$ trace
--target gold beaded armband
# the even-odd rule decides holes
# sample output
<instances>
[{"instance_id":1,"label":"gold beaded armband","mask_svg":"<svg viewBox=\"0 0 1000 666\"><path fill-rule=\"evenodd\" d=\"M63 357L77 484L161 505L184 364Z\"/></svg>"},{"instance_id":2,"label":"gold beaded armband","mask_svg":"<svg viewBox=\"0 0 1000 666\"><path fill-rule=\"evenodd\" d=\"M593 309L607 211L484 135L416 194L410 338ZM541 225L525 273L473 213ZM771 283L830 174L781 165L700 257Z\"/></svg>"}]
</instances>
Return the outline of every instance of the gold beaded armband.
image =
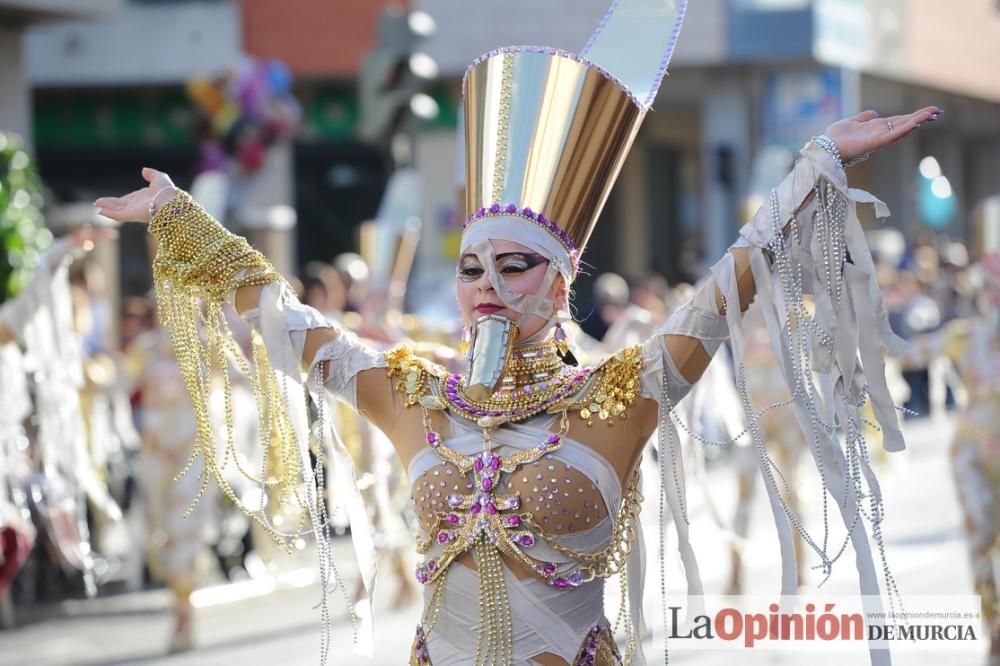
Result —
<instances>
[{"instance_id":1,"label":"gold beaded armband","mask_svg":"<svg viewBox=\"0 0 1000 666\"><path fill-rule=\"evenodd\" d=\"M149 225L149 231L158 242L157 255L153 263L155 281L159 284L172 283L205 291L214 299L220 301L234 288L254 284L266 284L281 279L264 256L250 246L246 239L227 230L185 192L179 191L175 198L163 206L153 217Z\"/></svg>"}]
</instances>

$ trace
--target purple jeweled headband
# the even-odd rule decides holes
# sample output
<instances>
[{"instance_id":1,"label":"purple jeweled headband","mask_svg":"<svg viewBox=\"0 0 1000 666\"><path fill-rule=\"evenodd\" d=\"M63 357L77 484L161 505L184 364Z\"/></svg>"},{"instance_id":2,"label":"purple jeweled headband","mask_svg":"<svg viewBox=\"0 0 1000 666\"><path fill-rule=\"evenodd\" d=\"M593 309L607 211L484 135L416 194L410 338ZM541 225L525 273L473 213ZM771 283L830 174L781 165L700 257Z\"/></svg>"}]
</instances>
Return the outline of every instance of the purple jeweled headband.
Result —
<instances>
[{"instance_id":1,"label":"purple jeweled headband","mask_svg":"<svg viewBox=\"0 0 1000 666\"><path fill-rule=\"evenodd\" d=\"M514 204L508 204L504 206L498 203L494 203L488 208L480 208L468 217L463 227L463 231L476 221L485 218L493 217L512 216L532 221L555 237L566 249L572 262L573 277L579 273L580 263L580 254L572 240L566 232L542 213L537 213L529 207L519 208Z\"/></svg>"}]
</instances>

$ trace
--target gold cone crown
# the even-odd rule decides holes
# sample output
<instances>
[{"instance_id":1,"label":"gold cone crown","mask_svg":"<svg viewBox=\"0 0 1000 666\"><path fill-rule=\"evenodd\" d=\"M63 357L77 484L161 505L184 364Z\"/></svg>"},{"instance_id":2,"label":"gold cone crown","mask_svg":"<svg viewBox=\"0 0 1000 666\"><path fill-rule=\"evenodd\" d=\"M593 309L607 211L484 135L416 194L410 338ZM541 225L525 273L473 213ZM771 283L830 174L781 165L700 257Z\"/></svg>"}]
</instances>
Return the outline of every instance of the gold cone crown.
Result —
<instances>
[{"instance_id":1,"label":"gold cone crown","mask_svg":"<svg viewBox=\"0 0 1000 666\"><path fill-rule=\"evenodd\" d=\"M469 68L465 80L466 202L467 226L485 217L507 215L532 219L559 239L571 254L575 269L647 110L625 86L601 68L579 56L557 50L534 47L512 47L482 56Z\"/></svg>"}]
</instances>

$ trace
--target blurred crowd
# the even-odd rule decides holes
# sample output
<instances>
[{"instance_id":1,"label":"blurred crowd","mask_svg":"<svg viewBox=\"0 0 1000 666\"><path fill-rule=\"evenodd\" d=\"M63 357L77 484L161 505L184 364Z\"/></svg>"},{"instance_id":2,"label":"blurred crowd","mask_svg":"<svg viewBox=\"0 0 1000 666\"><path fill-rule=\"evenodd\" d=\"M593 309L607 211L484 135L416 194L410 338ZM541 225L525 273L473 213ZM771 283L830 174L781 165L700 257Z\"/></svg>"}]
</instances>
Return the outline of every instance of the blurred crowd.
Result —
<instances>
[{"instance_id":1,"label":"blurred crowd","mask_svg":"<svg viewBox=\"0 0 1000 666\"><path fill-rule=\"evenodd\" d=\"M900 381L896 384L895 400L907 409L906 417L938 415L954 407L963 394L963 381L955 359L950 357L942 343L947 332L987 310L988 276L979 264L971 261L967 247L960 241L921 239L901 253L885 250L875 252L878 275L893 330L911 345L911 351L899 359Z\"/></svg>"}]
</instances>

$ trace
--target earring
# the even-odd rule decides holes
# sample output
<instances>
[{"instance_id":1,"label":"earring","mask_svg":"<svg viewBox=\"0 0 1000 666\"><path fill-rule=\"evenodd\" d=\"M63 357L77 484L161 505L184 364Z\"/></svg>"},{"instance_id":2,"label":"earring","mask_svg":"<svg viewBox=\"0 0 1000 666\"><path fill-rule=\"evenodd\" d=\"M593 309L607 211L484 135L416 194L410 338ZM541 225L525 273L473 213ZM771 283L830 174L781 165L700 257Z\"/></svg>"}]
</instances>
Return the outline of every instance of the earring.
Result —
<instances>
[{"instance_id":1,"label":"earring","mask_svg":"<svg viewBox=\"0 0 1000 666\"><path fill-rule=\"evenodd\" d=\"M463 327L463 331L459 348L460 354L463 356L468 356L470 348L470 336L469 331L467 327Z\"/></svg>"},{"instance_id":2,"label":"earring","mask_svg":"<svg viewBox=\"0 0 1000 666\"><path fill-rule=\"evenodd\" d=\"M568 340L568 336L562 327L560 322L557 322L555 326L554 337L557 350L560 356L566 356L569 350Z\"/></svg>"},{"instance_id":3,"label":"earring","mask_svg":"<svg viewBox=\"0 0 1000 666\"><path fill-rule=\"evenodd\" d=\"M572 351L570 352L568 335L562 327L560 323L557 323L555 329L554 336L556 347L556 351L558 355L565 364L578 367L579 363Z\"/></svg>"}]
</instances>

